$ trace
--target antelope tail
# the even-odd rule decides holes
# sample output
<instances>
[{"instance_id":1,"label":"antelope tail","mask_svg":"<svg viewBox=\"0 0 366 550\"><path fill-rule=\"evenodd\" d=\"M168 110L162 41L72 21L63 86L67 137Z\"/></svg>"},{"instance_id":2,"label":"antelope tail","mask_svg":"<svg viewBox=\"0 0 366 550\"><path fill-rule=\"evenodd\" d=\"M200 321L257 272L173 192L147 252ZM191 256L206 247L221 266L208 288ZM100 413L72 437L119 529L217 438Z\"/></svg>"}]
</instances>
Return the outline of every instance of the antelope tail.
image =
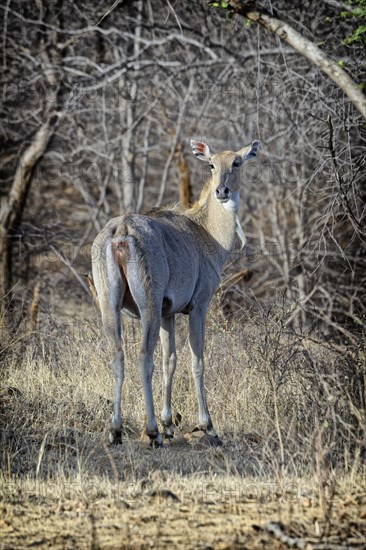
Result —
<instances>
[{"instance_id":1,"label":"antelope tail","mask_svg":"<svg viewBox=\"0 0 366 550\"><path fill-rule=\"evenodd\" d=\"M88 274L85 274L86 279L94 301L98 308L99 310L100 308L100 306L98 298L96 289L94 283L93 279L90 273L86 273Z\"/></svg>"}]
</instances>

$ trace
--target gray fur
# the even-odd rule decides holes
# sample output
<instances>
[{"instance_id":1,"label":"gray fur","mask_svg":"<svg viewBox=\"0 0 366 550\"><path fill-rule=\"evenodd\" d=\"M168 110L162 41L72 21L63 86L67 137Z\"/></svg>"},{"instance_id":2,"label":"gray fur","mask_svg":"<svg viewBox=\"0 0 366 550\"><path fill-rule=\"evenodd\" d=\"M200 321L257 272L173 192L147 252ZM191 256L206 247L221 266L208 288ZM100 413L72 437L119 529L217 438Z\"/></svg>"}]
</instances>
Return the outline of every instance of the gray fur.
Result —
<instances>
[{"instance_id":1,"label":"gray fur","mask_svg":"<svg viewBox=\"0 0 366 550\"><path fill-rule=\"evenodd\" d=\"M204 368L203 355L206 313L213 295L218 287L222 268L232 248L236 232L244 243L245 237L238 221L239 183L238 168L234 168L234 160L255 157L259 142L255 142L237 152L226 151L222 153L212 154L206 143L192 141L193 152L203 160L208 160L215 167L211 178L206 184L197 203L188 209L159 209L146 214L129 214L111 219L95 239L92 249L93 279L101 311L103 326L114 355L112 366L116 381L113 417L109 441L118 444L121 440L121 395L124 376L124 356L121 343L121 313L140 319L142 326L142 337L140 351L140 370L145 399L147 419L146 432L154 445L160 445L162 441L155 415L152 392L153 354L160 333L163 359L164 403L161 418L165 435L169 437L173 434L171 403L172 382L176 364L176 355L174 333L174 318L177 313L189 314L189 340L192 356L192 368L198 402L199 426L210 434L215 435L207 405L203 374ZM225 198L216 190L224 184L227 188Z\"/></svg>"}]
</instances>

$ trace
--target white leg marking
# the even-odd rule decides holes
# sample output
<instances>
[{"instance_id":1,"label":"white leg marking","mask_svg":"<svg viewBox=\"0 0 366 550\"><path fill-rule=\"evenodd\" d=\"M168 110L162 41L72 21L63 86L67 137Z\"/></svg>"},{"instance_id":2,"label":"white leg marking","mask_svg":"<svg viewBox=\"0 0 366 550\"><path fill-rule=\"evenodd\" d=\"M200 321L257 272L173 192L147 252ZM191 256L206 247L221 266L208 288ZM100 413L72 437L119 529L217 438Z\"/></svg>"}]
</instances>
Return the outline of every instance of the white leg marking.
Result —
<instances>
[{"instance_id":1,"label":"white leg marking","mask_svg":"<svg viewBox=\"0 0 366 550\"><path fill-rule=\"evenodd\" d=\"M176 366L175 331L175 320L173 316L167 318L163 318L160 331L160 336L162 348L163 377L164 383L164 394L163 407L161 415L161 419L166 428L167 435L172 435L174 431L172 424L172 419L171 398L173 378Z\"/></svg>"}]
</instances>

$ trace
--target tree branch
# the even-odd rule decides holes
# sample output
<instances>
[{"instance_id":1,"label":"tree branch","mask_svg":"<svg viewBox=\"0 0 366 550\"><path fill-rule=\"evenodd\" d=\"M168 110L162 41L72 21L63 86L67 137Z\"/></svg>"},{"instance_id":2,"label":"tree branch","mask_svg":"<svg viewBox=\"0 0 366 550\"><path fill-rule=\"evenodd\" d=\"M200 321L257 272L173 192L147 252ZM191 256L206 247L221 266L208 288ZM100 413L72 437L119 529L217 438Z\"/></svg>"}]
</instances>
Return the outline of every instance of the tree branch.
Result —
<instances>
[{"instance_id":1,"label":"tree branch","mask_svg":"<svg viewBox=\"0 0 366 550\"><path fill-rule=\"evenodd\" d=\"M258 7L254 2L243 3L239 0L229 0L229 4L234 12L245 17L250 20L256 22L266 29L277 35L314 64L331 78L347 96L360 113L366 120L366 98L354 80L332 59L325 53L313 42L304 37L287 23L282 21L265 10Z\"/></svg>"},{"instance_id":2,"label":"tree branch","mask_svg":"<svg viewBox=\"0 0 366 550\"><path fill-rule=\"evenodd\" d=\"M8 230L11 230L19 213L20 207L25 197L32 172L34 167L43 154L48 144L53 133L57 116L54 115L49 117L41 126L37 131L32 141L22 154L16 171L11 189L7 200L0 214L0 224Z\"/></svg>"}]
</instances>

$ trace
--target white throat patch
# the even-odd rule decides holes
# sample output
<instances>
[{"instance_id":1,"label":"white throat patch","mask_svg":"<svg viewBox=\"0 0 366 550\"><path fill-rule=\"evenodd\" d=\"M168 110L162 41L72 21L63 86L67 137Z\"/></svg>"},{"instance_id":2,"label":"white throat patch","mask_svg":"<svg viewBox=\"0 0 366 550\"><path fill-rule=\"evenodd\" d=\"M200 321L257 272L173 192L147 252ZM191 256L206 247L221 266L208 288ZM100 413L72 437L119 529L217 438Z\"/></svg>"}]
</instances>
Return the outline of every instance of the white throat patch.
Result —
<instances>
[{"instance_id":1,"label":"white throat patch","mask_svg":"<svg viewBox=\"0 0 366 550\"><path fill-rule=\"evenodd\" d=\"M227 210L231 212L237 212L238 210L240 200L240 196L238 190L236 193L235 192L230 200L225 203L223 203L223 207Z\"/></svg>"},{"instance_id":2,"label":"white throat patch","mask_svg":"<svg viewBox=\"0 0 366 550\"><path fill-rule=\"evenodd\" d=\"M240 217L236 216L236 225L235 230L241 242L241 249L245 246L246 242L246 237L242 228L240 224L239 218Z\"/></svg>"}]
</instances>

